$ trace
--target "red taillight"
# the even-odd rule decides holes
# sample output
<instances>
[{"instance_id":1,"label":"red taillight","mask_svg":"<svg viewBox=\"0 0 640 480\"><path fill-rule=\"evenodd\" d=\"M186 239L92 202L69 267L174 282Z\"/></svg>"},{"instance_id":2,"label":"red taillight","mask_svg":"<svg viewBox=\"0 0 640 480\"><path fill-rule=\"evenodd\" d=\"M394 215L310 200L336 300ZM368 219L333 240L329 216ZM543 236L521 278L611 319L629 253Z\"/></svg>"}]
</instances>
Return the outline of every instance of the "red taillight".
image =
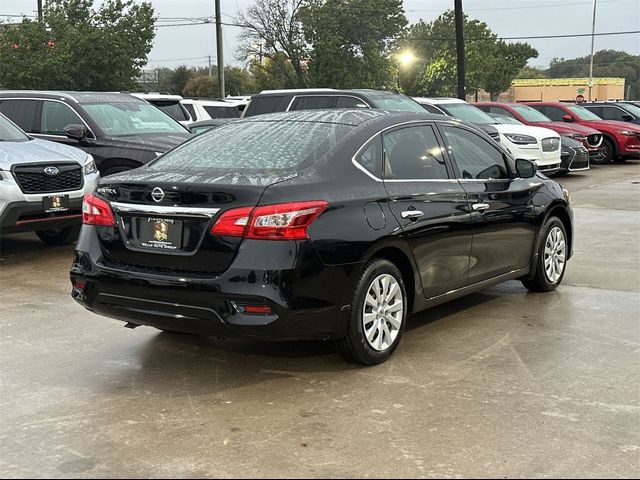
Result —
<instances>
[{"instance_id":1,"label":"red taillight","mask_svg":"<svg viewBox=\"0 0 640 480\"><path fill-rule=\"evenodd\" d=\"M91 194L84 196L82 210L83 224L98 226L115 226L115 220L110 205L105 201Z\"/></svg>"},{"instance_id":2,"label":"red taillight","mask_svg":"<svg viewBox=\"0 0 640 480\"><path fill-rule=\"evenodd\" d=\"M308 239L307 230L309 226L329 205L324 201L305 201L255 207L245 207L228 211L221 216L212 228L211 233L215 235L240 236L250 239L289 240Z\"/></svg>"},{"instance_id":3,"label":"red taillight","mask_svg":"<svg viewBox=\"0 0 640 480\"><path fill-rule=\"evenodd\" d=\"M243 237L253 208L254 207L244 207L224 212L215 223L211 230L211 234L225 236Z\"/></svg>"},{"instance_id":4,"label":"red taillight","mask_svg":"<svg viewBox=\"0 0 640 480\"><path fill-rule=\"evenodd\" d=\"M256 314L262 314L267 315L272 313L271 307L267 305L245 305L241 306L243 313Z\"/></svg>"}]
</instances>

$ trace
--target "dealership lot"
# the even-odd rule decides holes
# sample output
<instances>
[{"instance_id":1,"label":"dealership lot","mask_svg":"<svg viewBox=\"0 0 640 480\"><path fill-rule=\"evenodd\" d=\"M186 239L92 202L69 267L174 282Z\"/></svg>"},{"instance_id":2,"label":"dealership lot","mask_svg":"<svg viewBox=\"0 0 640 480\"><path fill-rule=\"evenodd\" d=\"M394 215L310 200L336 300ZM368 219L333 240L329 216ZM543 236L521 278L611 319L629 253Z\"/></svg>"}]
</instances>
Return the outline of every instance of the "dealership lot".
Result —
<instances>
[{"instance_id":1,"label":"dealership lot","mask_svg":"<svg viewBox=\"0 0 640 480\"><path fill-rule=\"evenodd\" d=\"M0 247L0 312L1 342L0 470L10 477L117 477L216 476L280 477L284 476L351 477L509 476L636 477L640 472L640 393L636 385L640 351L640 161L602 166L558 180L572 193L576 233L575 253L559 290L546 294L530 294L517 282L509 282L414 316L396 354L382 366L366 368L346 364L325 342L271 344L205 339L158 332L150 328L124 329L122 323L92 315L70 299L68 274L73 248L43 246L33 234L2 237Z\"/></svg>"}]
</instances>

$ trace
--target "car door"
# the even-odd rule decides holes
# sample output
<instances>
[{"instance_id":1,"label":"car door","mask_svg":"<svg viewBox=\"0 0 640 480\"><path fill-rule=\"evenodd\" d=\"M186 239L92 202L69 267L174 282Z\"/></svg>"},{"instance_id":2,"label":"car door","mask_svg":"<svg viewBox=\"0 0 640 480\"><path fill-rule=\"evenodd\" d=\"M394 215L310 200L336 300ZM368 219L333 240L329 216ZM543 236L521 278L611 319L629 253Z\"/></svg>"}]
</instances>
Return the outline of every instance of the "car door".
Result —
<instances>
[{"instance_id":1,"label":"car door","mask_svg":"<svg viewBox=\"0 0 640 480\"><path fill-rule=\"evenodd\" d=\"M452 177L453 172L445 161L442 142L432 124L413 124L383 132L384 166L384 184L388 194L390 209L401 227L412 251L419 272L425 298L430 298L466 285L471 243L470 216L465 192L460 183Z\"/></svg>"},{"instance_id":2,"label":"car door","mask_svg":"<svg viewBox=\"0 0 640 480\"><path fill-rule=\"evenodd\" d=\"M51 140L72 146L79 147L78 140L68 138L64 130L69 125L73 124L84 125L88 130L88 127L76 111L63 102L51 100L42 100L38 137L48 140Z\"/></svg>"},{"instance_id":3,"label":"car door","mask_svg":"<svg viewBox=\"0 0 640 480\"><path fill-rule=\"evenodd\" d=\"M532 199L535 192L543 184L532 179L513 178L513 161L497 145L470 129L462 126L444 125L440 127L456 175L468 196L473 232L473 244L471 250L469 269L469 282L473 283L528 266L530 261L536 232L535 215Z\"/></svg>"}]
</instances>

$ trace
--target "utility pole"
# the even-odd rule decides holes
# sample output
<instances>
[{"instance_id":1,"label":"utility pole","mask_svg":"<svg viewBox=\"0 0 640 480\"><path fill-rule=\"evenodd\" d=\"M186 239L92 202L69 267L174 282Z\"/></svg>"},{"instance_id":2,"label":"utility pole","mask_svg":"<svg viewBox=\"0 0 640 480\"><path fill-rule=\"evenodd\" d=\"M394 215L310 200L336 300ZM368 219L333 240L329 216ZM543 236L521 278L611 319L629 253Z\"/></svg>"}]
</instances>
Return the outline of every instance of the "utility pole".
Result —
<instances>
[{"instance_id":1,"label":"utility pole","mask_svg":"<svg viewBox=\"0 0 640 480\"><path fill-rule=\"evenodd\" d=\"M211 77L212 77L212 68L211 57L209 54L208 59L208 76Z\"/></svg>"},{"instance_id":2,"label":"utility pole","mask_svg":"<svg viewBox=\"0 0 640 480\"><path fill-rule=\"evenodd\" d=\"M463 19L462 0L454 0L455 23L456 35L457 74L457 90L458 98L464 100L466 99L465 79L465 55L463 25Z\"/></svg>"},{"instance_id":3,"label":"utility pole","mask_svg":"<svg viewBox=\"0 0 640 480\"><path fill-rule=\"evenodd\" d=\"M596 12L596 1L598 0L593 0L592 28L591 45L590 63L589 74L588 99L590 103L592 100L593 76L593 64L594 48L595 34Z\"/></svg>"},{"instance_id":4,"label":"utility pole","mask_svg":"<svg viewBox=\"0 0 640 480\"><path fill-rule=\"evenodd\" d=\"M37 0L38 17L38 21L41 22L42 22L43 18L43 9L42 0Z\"/></svg>"},{"instance_id":5,"label":"utility pole","mask_svg":"<svg viewBox=\"0 0 640 480\"><path fill-rule=\"evenodd\" d=\"M216 31L217 62L219 91L219 98L224 98L225 96L224 71L223 50L222 40L221 17L220 0L215 0L215 9Z\"/></svg>"}]
</instances>

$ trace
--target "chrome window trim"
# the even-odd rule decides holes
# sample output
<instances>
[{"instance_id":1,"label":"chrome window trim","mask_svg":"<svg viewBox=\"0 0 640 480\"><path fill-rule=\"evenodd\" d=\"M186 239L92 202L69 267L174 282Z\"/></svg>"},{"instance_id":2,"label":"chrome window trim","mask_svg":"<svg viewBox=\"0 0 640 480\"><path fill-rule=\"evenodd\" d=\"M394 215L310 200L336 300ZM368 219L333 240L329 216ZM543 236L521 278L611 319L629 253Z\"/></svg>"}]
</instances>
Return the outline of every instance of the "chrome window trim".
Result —
<instances>
[{"instance_id":1,"label":"chrome window trim","mask_svg":"<svg viewBox=\"0 0 640 480\"><path fill-rule=\"evenodd\" d=\"M391 129L404 126L413 125L417 126L429 122L443 122L439 120L415 120L404 122L386 127L371 136L362 144L351 158L352 164L358 169L377 182L402 183L412 182L410 183L422 182L427 183L438 182L457 183L458 179L390 179L384 180L375 176L359 163L356 159L363 149L377 136ZM383 156L384 154L384 147L383 149Z\"/></svg>"},{"instance_id":2,"label":"chrome window trim","mask_svg":"<svg viewBox=\"0 0 640 480\"><path fill-rule=\"evenodd\" d=\"M203 217L212 218L220 211L220 208L181 207L171 206L147 205L133 204L117 202L112 202L111 205L117 212L127 213L148 214L154 214L174 216L174 215Z\"/></svg>"},{"instance_id":3,"label":"chrome window trim","mask_svg":"<svg viewBox=\"0 0 640 480\"><path fill-rule=\"evenodd\" d=\"M57 99L48 98L28 97L4 97L0 95L0 103L4 101L15 100L47 101L57 102L65 105L73 111L80 119L84 125L87 129L88 133L91 135L91 139L96 140L97 138L89 126L80 114L72 107L64 101ZM38 135L47 136L55 138L69 138L64 135L47 134L30 132L24 132L30 135ZM71 97L62 96L63 98L67 98L71 100L74 100L76 104L80 103ZM42 121L42 113L41 111L40 122ZM90 138L88 134L87 138Z\"/></svg>"}]
</instances>

